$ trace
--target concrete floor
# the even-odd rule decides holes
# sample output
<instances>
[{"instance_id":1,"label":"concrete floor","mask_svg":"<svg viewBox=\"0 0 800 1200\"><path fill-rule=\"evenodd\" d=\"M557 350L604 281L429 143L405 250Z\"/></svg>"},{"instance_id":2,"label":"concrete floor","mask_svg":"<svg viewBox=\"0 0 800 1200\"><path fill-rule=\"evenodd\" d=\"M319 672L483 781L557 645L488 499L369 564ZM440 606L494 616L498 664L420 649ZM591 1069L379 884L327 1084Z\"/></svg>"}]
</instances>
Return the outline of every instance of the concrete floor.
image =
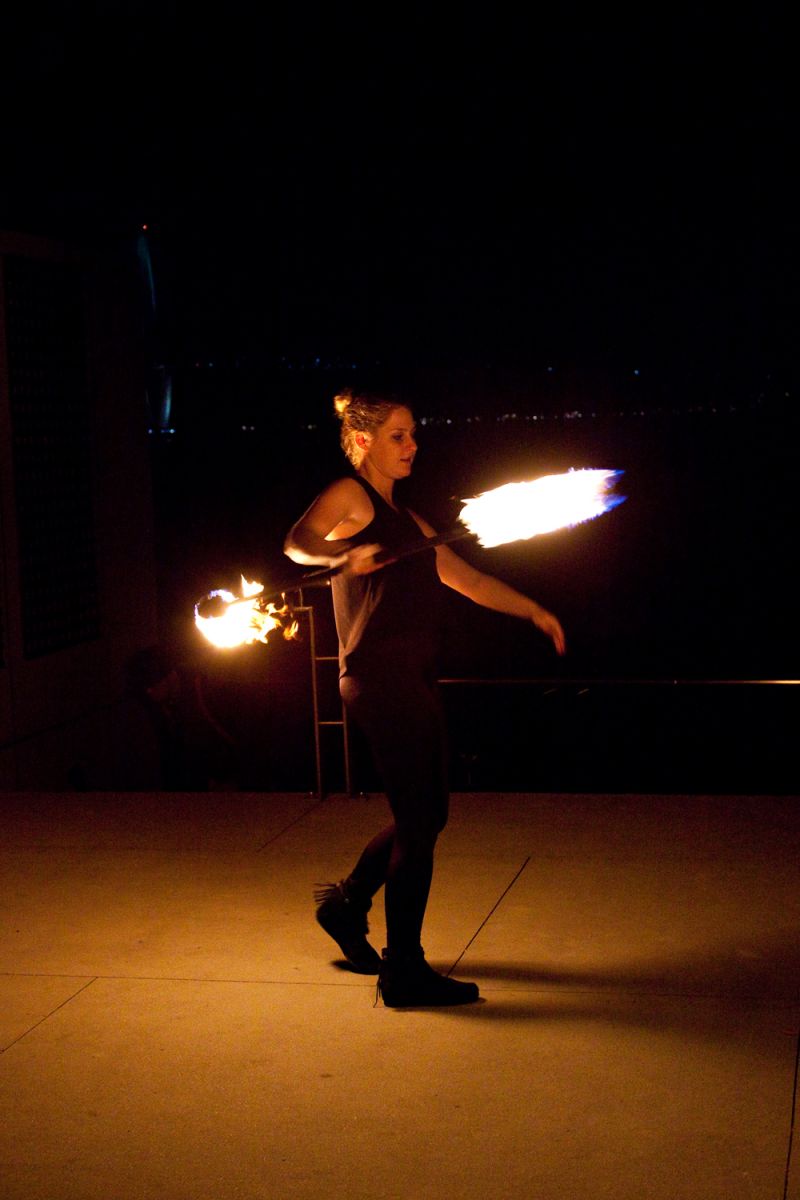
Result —
<instances>
[{"instance_id":1,"label":"concrete floor","mask_svg":"<svg viewBox=\"0 0 800 1200\"><path fill-rule=\"evenodd\" d=\"M347 872L355 852L385 817L382 799L261 794L0 794L3 919L0 959L0 1194L7 1200L175 1200L531 1197L537 1200L777 1200L800 1197L800 1165L791 1151L800 1005L800 805L795 798L459 794L440 848L424 943L431 962L481 983L483 1002L462 1009L401 1011L374 1005L374 982L336 967L336 948L313 922L312 887ZM382 946L382 915L375 905L373 942Z\"/></svg>"}]
</instances>

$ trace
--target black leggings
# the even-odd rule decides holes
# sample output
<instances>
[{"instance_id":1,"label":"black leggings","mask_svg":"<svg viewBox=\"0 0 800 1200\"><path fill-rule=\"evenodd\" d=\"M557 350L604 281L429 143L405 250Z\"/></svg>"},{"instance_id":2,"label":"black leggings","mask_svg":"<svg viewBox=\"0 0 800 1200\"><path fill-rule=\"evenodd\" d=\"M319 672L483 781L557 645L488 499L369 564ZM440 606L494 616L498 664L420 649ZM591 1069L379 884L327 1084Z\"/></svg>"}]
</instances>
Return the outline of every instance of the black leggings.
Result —
<instances>
[{"instance_id":1,"label":"black leggings","mask_svg":"<svg viewBox=\"0 0 800 1200\"><path fill-rule=\"evenodd\" d=\"M449 801L447 781L446 743L442 707L435 683L401 668L388 680L345 675L340 682L341 693L350 715L364 732L380 772L394 821L375 836L364 850L350 878L353 885L366 896L372 897L384 883L388 950L399 956L419 949L423 921L431 882L436 839L447 822Z\"/></svg>"}]
</instances>

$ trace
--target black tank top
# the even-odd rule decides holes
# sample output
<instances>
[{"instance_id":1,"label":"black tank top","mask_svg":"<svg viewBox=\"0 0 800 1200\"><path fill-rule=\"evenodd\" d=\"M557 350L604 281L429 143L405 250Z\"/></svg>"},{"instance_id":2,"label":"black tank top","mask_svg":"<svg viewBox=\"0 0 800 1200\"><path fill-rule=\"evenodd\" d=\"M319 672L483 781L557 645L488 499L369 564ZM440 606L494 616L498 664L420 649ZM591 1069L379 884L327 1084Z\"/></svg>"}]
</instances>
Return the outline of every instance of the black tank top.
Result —
<instances>
[{"instance_id":1,"label":"black tank top","mask_svg":"<svg viewBox=\"0 0 800 1200\"><path fill-rule=\"evenodd\" d=\"M339 642L340 675L384 676L397 670L420 672L431 676L435 674L439 621L439 605L442 589L437 573L435 550L431 548L399 560L371 574L360 576L337 575L332 578L333 605ZM366 480L358 479L374 506L374 518L362 531L349 540L351 546L375 542L393 553L418 544L425 536L406 509L394 510Z\"/></svg>"}]
</instances>

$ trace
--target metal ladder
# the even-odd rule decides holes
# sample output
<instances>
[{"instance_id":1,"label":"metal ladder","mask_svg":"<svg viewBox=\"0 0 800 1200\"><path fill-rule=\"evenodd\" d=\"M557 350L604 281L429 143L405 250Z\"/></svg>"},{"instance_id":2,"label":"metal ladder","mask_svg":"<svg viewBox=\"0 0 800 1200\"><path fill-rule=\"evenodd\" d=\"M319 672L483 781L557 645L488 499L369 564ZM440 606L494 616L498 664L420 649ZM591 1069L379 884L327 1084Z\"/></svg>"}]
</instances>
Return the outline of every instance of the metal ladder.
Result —
<instances>
[{"instance_id":1,"label":"metal ladder","mask_svg":"<svg viewBox=\"0 0 800 1200\"><path fill-rule=\"evenodd\" d=\"M299 604L292 606L294 612L305 614L308 620L310 651L311 685L313 716L317 796L320 800L326 795L323 784L321 730L325 727L336 727L342 729L342 742L345 788L347 794L352 795L351 763L347 712L341 700L341 717L333 720L324 720L320 719L319 696L319 665L325 663L338 663L338 655L323 655L317 653L316 629L314 607L305 603L303 589L298 589Z\"/></svg>"}]
</instances>

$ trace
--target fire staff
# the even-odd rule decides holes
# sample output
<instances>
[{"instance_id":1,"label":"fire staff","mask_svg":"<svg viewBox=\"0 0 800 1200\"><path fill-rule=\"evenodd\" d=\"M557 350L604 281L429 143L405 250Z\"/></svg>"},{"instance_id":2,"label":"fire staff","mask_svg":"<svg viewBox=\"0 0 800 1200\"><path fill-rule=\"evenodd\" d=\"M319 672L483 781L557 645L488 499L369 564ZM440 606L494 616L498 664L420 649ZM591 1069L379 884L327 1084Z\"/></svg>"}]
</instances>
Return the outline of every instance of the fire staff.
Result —
<instances>
[{"instance_id":1,"label":"fire staff","mask_svg":"<svg viewBox=\"0 0 800 1200\"><path fill-rule=\"evenodd\" d=\"M431 881L436 841L449 816L442 710L436 684L437 601L445 584L482 606L530 621L551 640L558 654L565 653L565 636L557 618L537 603L496 578L474 568L445 545L403 557L404 548L436 533L426 520L394 500L394 484L410 476L417 451L414 417L408 407L392 398L348 393L336 397L342 446L356 473L330 483L288 533L284 549L290 559L305 565L347 565L331 582L339 645L340 690L348 712L365 733L382 776L393 820L368 843L349 876L316 892L318 922L337 943L354 970L377 974L383 1002L390 1007L464 1004L478 999L478 986L440 975L426 962L420 941ZM380 887L385 886L387 945L381 958L369 943L367 914Z\"/></svg>"}]
</instances>

